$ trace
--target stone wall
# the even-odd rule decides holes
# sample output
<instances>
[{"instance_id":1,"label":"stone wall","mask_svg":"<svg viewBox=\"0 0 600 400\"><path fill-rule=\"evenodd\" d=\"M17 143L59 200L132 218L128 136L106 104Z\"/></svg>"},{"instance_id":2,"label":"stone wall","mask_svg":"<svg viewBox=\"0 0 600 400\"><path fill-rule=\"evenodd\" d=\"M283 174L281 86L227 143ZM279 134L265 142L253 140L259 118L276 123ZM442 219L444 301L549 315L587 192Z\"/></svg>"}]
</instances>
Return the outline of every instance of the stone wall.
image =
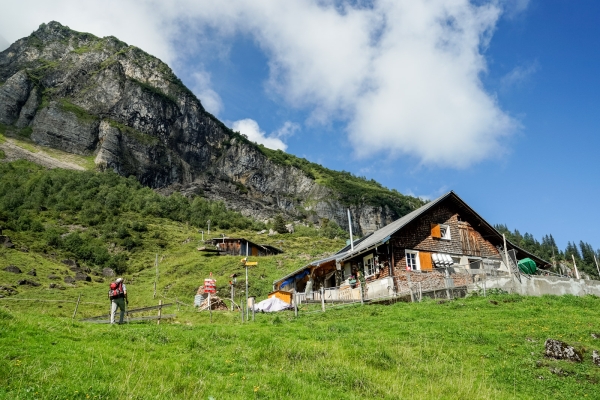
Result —
<instances>
[{"instance_id":1,"label":"stone wall","mask_svg":"<svg viewBox=\"0 0 600 400\"><path fill-rule=\"evenodd\" d=\"M549 276L534 276L529 279L522 277L520 282L516 279L508 277L491 278L486 281L486 289L499 288L508 292L531 296L554 295L564 295L569 294L577 296L592 295L600 296L600 281L557 277ZM481 290L482 284L471 286L471 290Z\"/></svg>"}]
</instances>

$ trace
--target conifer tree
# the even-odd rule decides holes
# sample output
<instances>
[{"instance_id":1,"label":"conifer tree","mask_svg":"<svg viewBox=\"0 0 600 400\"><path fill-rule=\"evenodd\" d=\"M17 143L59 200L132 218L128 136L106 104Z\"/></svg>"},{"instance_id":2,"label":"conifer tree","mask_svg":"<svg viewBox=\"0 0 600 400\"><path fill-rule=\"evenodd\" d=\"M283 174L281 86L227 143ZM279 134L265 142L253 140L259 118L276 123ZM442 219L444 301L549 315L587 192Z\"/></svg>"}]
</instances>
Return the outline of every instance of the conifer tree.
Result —
<instances>
[{"instance_id":1,"label":"conifer tree","mask_svg":"<svg viewBox=\"0 0 600 400\"><path fill-rule=\"evenodd\" d=\"M273 230L279 233L279 234L283 234L288 233L288 232L285 221L280 213L274 218Z\"/></svg>"}]
</instances>

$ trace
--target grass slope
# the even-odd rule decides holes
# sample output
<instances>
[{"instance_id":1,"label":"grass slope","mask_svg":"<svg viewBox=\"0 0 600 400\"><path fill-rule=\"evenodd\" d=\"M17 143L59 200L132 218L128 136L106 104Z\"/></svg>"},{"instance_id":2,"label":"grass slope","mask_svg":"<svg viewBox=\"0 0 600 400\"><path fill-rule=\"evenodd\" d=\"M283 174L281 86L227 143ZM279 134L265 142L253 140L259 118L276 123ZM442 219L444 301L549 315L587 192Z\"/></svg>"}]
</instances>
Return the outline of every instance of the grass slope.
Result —
<instances>
[{"instance_id":1,"label":"grass slope","mask_svg":"<svg viewBox=\"0 0 600 400\"><path fill-rule=\"evenodd\" d=\"M215 313L215 323L209 324L207 314L181 310L175 324L138 323L122 326L92 325L54 316L61 313L56 305L44 306L46 313L41 315L40 305L27 305L4 301L0 307L0 397L25 399L104 398L161 399L169 398L228 399L278 399L287 398L320 399L424 398L429 399L481 399L596 398L600 371L591 361L590 353L600 345L590 334L598 328L598 298L494 296L497 306L485 298L469 298L441 304L431 301L419 304L399 303L389 306L377 305L348 307L294 318L293 314L257 315L256 322L241 325L237 313ZM548 337L563 339L585 351L585 362L578 364L547 359L543 355L543 342Z\"/></svg>"}]
</instances>

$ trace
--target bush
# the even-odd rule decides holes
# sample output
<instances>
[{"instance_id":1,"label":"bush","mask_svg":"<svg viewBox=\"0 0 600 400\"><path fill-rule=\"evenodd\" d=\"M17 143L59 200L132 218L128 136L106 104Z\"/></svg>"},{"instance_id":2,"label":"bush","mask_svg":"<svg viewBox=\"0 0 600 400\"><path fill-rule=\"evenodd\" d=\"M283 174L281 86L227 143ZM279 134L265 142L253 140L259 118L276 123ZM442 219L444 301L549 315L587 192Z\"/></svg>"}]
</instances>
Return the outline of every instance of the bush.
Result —
<instances>
[{"instance_id":1,"label":"bush","mask_svg":"<svg viewBox=\"0 0 600 400\"><path fill-rule=\"evenodd\" d=\"M348 238L349 236L347 232L340 228L338 224L334 221L328 220L324 220L321 227L320 234L325 237L332 239L337 237L340 238Z\"/></svg>"}]
</instances>

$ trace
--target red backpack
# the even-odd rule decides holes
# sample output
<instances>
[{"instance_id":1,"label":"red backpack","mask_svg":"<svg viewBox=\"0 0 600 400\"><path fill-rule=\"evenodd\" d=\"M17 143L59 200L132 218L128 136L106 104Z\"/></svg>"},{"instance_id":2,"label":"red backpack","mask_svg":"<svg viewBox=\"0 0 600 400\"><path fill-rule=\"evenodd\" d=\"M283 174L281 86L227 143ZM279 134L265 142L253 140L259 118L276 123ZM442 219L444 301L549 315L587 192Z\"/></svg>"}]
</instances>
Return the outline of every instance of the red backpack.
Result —
<instances>
[{"instance_id":1,"label":"red backpack","mask_svg":"<svg viewBox=\"0 0 600 400\"><path fill-rule=\"evenodd\" d=\"M120 283L118 284L114 282L113 281L110 285L109 294L110 298L116 298L124 294L123 290L122 286Z\"/></svg>"}]
</instances>

